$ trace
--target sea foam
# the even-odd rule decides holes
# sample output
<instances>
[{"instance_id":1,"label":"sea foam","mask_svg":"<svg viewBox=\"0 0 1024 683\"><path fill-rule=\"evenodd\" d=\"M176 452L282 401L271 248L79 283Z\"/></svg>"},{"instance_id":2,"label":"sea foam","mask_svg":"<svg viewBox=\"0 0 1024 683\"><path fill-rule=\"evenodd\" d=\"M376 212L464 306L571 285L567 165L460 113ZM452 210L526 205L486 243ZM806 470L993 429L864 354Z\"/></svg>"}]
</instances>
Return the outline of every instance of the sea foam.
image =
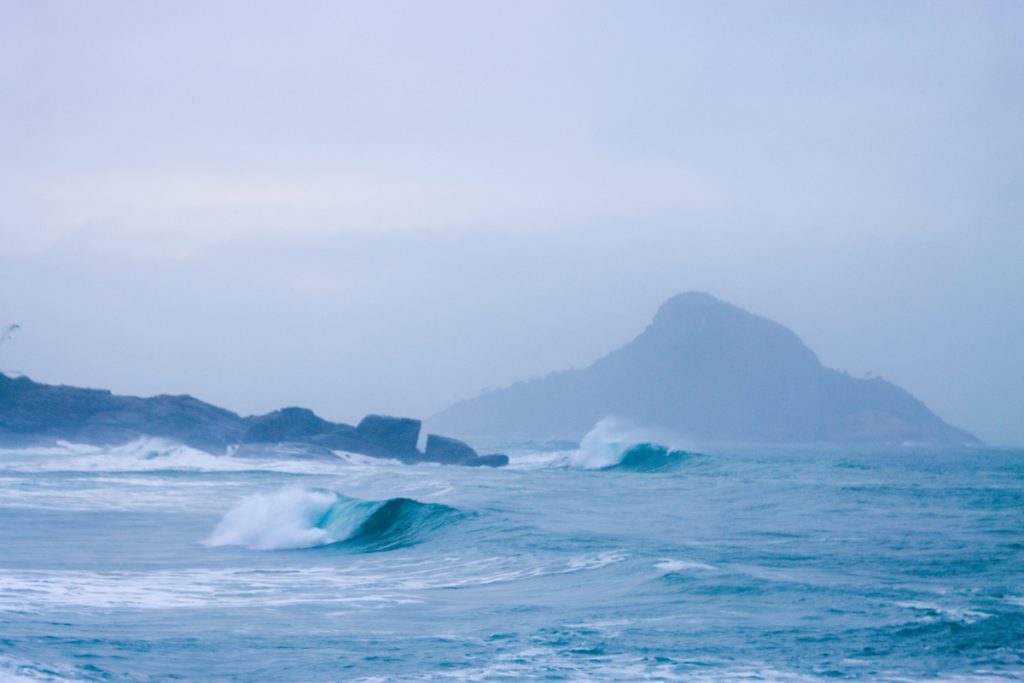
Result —
<instances>
[{"instance_id":1,"label":"sea foam","mask_svg":"<svg viewBox=\"0 0 1024 683\"><path fill-rule=\"evenodd\" d=\"M268 494L254 494L243 499L225 514L209 537L202 542L205 546L239 546L260 550L298 549L344 543L357 545L364 550L387 550L419 542L425 535L458 519L462 515L453 508L438 503L424 503L408 498L393 498L382 501L367 501L350 498L331 490L287 487Z\"/></svg>"},{"instance_id":2,"label":"sea foam","mask_svg":"<svg viewBox=\"0 0 1024 683\"><path fill-rule=\"evenodd\" d=\"M636 427L620 419L608 417L598 422L582 440L579 449L571 457L571 466L583 469L619 469L635 471L654 471L668 469L694 454L681 449L678 437L662 430Z\"/></svg>"}]
</instances>

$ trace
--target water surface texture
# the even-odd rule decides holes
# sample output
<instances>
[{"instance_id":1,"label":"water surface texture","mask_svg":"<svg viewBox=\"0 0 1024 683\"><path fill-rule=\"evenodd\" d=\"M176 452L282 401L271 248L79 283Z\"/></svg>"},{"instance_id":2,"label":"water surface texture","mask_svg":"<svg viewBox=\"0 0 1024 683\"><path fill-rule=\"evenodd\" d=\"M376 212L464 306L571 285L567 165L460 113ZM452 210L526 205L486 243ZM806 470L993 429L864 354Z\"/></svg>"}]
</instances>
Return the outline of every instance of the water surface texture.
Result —
<instances>
[{"instance_id":1,"label":"water surface texture","mask_svg":"<svg viewBox=\"0 0 1024 683\"><path fill-rule=\"evenodd\" d=\"M149 441L107 451L80 447L0 452L0 681L618 680L749 681L884 680L1024 680L1024 452L984 450L731 450L706 454L592 463L578 452L513 452L509 469L408 466L353 456L333 462L243 461Z\"/></svg>"}]
</instances>

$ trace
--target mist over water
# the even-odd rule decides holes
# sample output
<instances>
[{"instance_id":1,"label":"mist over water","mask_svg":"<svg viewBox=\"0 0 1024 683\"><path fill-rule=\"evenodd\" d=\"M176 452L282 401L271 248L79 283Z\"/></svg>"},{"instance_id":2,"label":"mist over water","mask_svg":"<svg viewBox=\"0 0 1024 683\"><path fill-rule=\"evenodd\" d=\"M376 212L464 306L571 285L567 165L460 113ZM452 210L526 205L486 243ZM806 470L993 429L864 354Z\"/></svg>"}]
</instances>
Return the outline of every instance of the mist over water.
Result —
<instances>
[{"instance_id":1,"label":"mist over water","mask_svg":"<svg viewBox=\"0 0 1024 683\"><path fill-rule=\"evenodd\" d=\"M668 296L703 290L793 328L829 367L885 378L907 389L946 420L995 445L1024 445L1024 363L1017 348L1024 326L1022 202L1015 179L1024 176L1019 88L1024 10L1015 1L864 3L531 3L501 10L445 1L428 9L409 2L305 5L303 11L229 0L207 7L106 3L100 8L14 0L0 6L0 74L9 105L0 111L8 142L0 169L8 200L0 217L0 326L19 322L23 329L0 350L0 367L42 380L143 395L187 393L247 415L299 404L335 421L353 422L370 411L426 417L481 391L591 362L634 337Z\"/></svg>"}]
</instances>

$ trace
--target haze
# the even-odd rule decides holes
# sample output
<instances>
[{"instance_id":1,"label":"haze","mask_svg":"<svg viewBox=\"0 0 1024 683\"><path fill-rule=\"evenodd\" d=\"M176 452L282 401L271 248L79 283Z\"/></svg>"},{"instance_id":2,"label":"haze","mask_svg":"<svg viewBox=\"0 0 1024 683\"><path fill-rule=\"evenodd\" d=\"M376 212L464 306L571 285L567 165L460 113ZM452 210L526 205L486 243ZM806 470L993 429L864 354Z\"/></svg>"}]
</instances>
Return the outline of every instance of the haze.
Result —
<instances>
[{"instance_id":1,"label":"haze","mask_svg":"<svg viewBox=\"0 0 1024 683\"><path fill-rule=\"evenodd\" d=\"M0 368L47 382L111 388L124 394L189 393L246 414L302 404L330 419L354 421L369 411L426 416L486 388L588 363L639 334L663 300L680 291L700 289L793 328L829 367L881 375L908 389L945 419L994 444L1024 444L1024 232L1024 41L1024 5L1017 2L937 2L135 3L10 0L0 7L0 320L23 327L0 351Z\"/></svg>"}]
</instances>

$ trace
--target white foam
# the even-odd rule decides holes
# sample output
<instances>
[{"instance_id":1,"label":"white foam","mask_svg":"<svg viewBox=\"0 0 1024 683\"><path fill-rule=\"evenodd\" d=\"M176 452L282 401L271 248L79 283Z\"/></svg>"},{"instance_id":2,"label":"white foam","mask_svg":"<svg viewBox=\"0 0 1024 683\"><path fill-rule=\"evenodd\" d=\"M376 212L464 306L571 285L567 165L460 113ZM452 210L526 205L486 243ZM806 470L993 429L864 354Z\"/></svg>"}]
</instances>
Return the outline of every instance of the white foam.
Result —
<instances>
[{"instance_id":1,"label":"white foam","mask_svg":"<svg viewBox=\"0 0 1024 683\"><path fill-rule=\"evenodd\" d=\"M946 620L966 624L971 624L991 617L992 615L978 610L956 607L948 607L929 602L918 601L896 602L897 606L925 613L921 620L927 622L934 621L940 617Z\"/></svg>"},{"instance_id":2,"label":"white foam","mask_svg":"<svg viewBox=\"0 0 1024 683\"><path fill-rule=\"evenodd\" d=\"M366 466L371 467L406 467L407 465L398 460L394 459L378 457L345 451L333 451L341 460L349 464Z\"/></svg>"},{"instance_id":3,"label":"white foam","mask_svg":"<svg viewBox=\"0 0 1024 683\"><path fill-rule=\"evenodd\" d=\"M0 683L52 683L83 680L73 675L70 670L65 667L46 666L22 660L0 656Z\"/></svg>"},{"instance_id":4,"label":"white foam","mask_svg":"<svg viewBox=\"0 0 1024 683\"><path fill-rule=\"evenodd\" d=\"M424 673L423 680L487 681L492 680L525 680L537 678L537 672L544 672L548 677L576 681L614 680L631 681L668 681L702 683L706 682L725 683L748 681L762 683L807 683L829 680L808 675L779 671L768 667L736 669L716 668L709 670L686 670L685 662L653 662L650 658L638 655L612 654L596 654L583 657L572 651L567 652L548 646L531 646L514 652L498 653L487 658L486 663L480 666L458 670L445 669ZM383 680L375 677L355 679L361 683Z\"/></svg>"},{"instance_id":5,"label":"white foam","mask_svg":"<svg viewBox=\"0 0 1024 683\"><path fill-rule=\"evenodd\" d=\"M568 468L596 470L613 466L621 462L625 453L630 447L644 443L655 443L665 446L671 450L694 450L692 445L684 442L679 436L659 429L637 427L620 418L604 417L582 438L579 449L510 454L509 468L515 470L563 469Z\"/></svg>"},{"instance_id":6,"label":"white foam","mask_svg":"<svg viewBox=\"0 0 1024 683\"><path fill-rule=\"evenodd\" d=\"M725 667L710 667L703 661L695 668L686 662L654 662L648 657L620 654L580 656L572 651L566 652L547 646L532 646L517 651L493 655L481 666L458 670L444 669L423 674L423 680L485 681L490 680L523 680L536 678L539 670L549 677L577 681L617 680L640 681L670 681L686 683L824 683L835 678L780 670L769 666ZM994 683L1022 680L1020 672L996 672L980 671L976 673L919 677L908 677L897 674L872 674L872 680L887 683ZM354 680L365 683L387 680L379 677L367 677Z\"/></svg>"},{"instance_id":7,"label":"white foam","mask_svg":"<svg viewBox=\"0 0 1024 683\"><path fill-rule=\"evenodd\" d=\"M572 466L576 450L564 450L560 451L545 451L525 453L509 453L510 462L507 469L529 471L548 469L564 469Z\"/></svg>"},{"instance_id":8,"label":"white foam","mask_svg":"<svg viewBox=\"0 0 1024 683\"><path fill-rule=\"evenodd\" d=\"M208 546L240 546L261 550L307 548L324 544L327 540L327 532L315 525L333 504L338 501L338 496L331 492L304 489L296 487L288 487L269 494L253 494L243 499L227 512L211 534L201 543Z\"/></svg>"},{"instance_id":9,"label":"white foam","mask_svg":"<svg viewBox=\"0 0 1024 683\"><path fill-rule=\"evenodd\" d=\"M85 611L120 609L156 610L171 609L215 609L246 605L266 607L310 603L343 604L353 607L373 607L388 604L405 604L423 601L419 591L485 585L594 570L625 559L618 551L553 560L520 556L469 558L449 554L416 561L396 556L350 558L345 564L317 567L269 569L238 568L100 572L79 570L0 570L0 612Z\"/></svg>"},{"instance_id":10,"label":"white foam","mask_svg":"<svg viewBox=\"0 0 1024 683\"><path fill-rule=\"evenodd\" d=\"M223 509L222 494L224 490L249 485L235 482L218 482L216 490L210 482L177 482L171 487L164 482L152 482L162 484L163 488L130 481L119 482L113 479L104 481L88 478L62 478L55 484L48 481L8 479L0 477L0 508L35 509L63 511L110 511L163 510L187 512L208 511L219 511Z\"/></svg>"},{"instance_id":11,"label":"white foam","mask_svg":"<svg viewBox=\"0 0 1024 683\"><path fill-rule=\"evenodd\" d=\"M584 469L600 469L613 466L621 462L624 454L630 447L643 443L655 443L663 445L672 450L680 450L685 448L679 437L663 430L635 426L624 420L613 417L604 417L594 427L581 441L579 450L574 453L570 465Z\"/></svg>"},{"instance_id":12,"label":"white foam","mask_svg":"<svg viewBox=\"0 0 1024 683\"><path fill-rule=\"evenodd\" d=\"M53 448L10 451L0 461L0 470L24 472L53 472L60 471L83 472L105 472L226 469L244 469L240 467L232 467L230 458L214 455L166 440L154 438L142 438L117 447L103 447L63 443Z\"/></svg>"},{"instance_id":13,"label":"white foam","mask_svg":"<svg viewBox=\"0 0 1024 683\"><path fill-rule=\"evenodd\" d=\"M667 573L674 573L684 571L714 571L717 569L711 565L695 561L682 559L665 559L655 564L656 568Z\"/></svg>"},{"instance_id":14,"label":"white foam","mask_svg":"<svg viewBox=\"0 0 1024 683\"><path fill-rule=\"evenodd\" d=\"M0 471L31 473L46 472L158 472L163 471L218 472L265 471L300 474L330 474L339 472L339 466L381 464L388 461L339 452L337 462L291 458L284 454L278 459L268 458L250 459L234 457L228 452L222 455L216 455L167 440L156 438L142 438L117 447L103 447L61 442L56 446L47 448L31 448L0 451Z\"/></svg>"},{"instance_id":15,"label":"white foam","mask_svg":"<svg viewBox=\"0 0 1024 683\"><path fill-rule=\"evenodd\" d=\"M78 444L59 440L52 446L38 446L15 448L0 448L0 457L39 456L50 456L57 455L62 456L95 452L97 447L84 444Z\"/></svg>"}]
</instances>

